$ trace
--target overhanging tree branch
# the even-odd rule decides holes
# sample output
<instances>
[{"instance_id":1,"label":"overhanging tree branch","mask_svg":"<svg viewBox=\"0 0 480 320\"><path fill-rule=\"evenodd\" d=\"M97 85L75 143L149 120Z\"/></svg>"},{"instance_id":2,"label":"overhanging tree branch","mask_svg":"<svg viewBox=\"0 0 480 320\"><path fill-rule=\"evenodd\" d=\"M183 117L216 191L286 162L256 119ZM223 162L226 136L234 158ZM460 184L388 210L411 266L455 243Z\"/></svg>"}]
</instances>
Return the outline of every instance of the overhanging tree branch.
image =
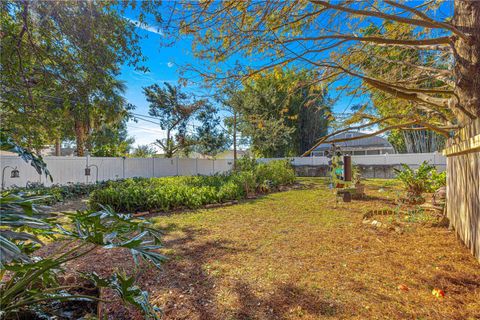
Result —
<instances>
[{"instance_id":1,"label":"overhanging tree branch","mask_svg":"<svg viewBox=\"0 0 480 320\"><path fill-rule=\"evenodd\" d=\"M303 157L308 155L317 147L321 144L323 143L329 138L338 134L352 130L358 130L378 124L379 124L386 121L394 119L400 119L404 117L405 116L391 116L375 120L368 123L357 126L344 128L345 129L338 130L319 139L311 148L301 155Z\"/></svg>"},{"instance_id":2,"label":"overhanging tree branch","mask_svg":"<svg viewBox=\"0 0 480 320\"><path fill-rule=\"evenodd\" d=\"M424 13L416 9L391 0L385 0L385 2L392 6L394 6L405 10L408 11L421 18L425 21L427 21L438 26L438 28L443 28L447 29L451 31L455 34L467 40L470 38L454 26L450 24L443 22L434 20L434 19L428 16Z\"/></svg>"},{"instance_id":3,"label":"overhanging tree branch","mask_svg":"<svg viewBox=\"0 0 480 320\"><path fill-rule=\"evenodd\" d=\"M405 45L419 49L425 48L426 49L436 49L440 47L438 45L443 45L448 48L450 41L450 37L444 37L425 39L390 39L386 38L369 36L363 37L359 37L351 35L325 35L327 36L307 37L302 37L283 40L280 40L281 42L286 43L302 41L317 41L326 40L339 39L347 41L355 41L366 42L374 44L397 45ZM433 47L430 45L437 45Z\"/></svg>"},{"instance_id":4,"label":"overhanging tree branch","mask_svg":"<svg viewBox=\"0 0 480 320\"><path fill-rule=\"evenodd\" d=\"M358 136L347 138L336 139L325 141L327 140L326 136L319 141L315 146L310 149L303 154L302 153L302 157L307 156L317 147L322 143L327 142L332 144L342 142L363 139L369 137L378 135L382 133L390 130L397 129L414 125L418 123L420 121L416 120L405 123L394 125L389 126L381 129L374 132ZM350 130L354 130L355 127L351 127L346 131ZM341 132L337 131L333 135L340 133ZM345 131L345 129L341 131Z\"/></svg>"},{"instance_id":5,"label":"overhanging tree branch","mask_svg":"<svg viewBox=\"0 0 480 320\"><path fill-rule=\"evenodd\" d=\"M316 0L309 0L313 3L321 6L327 8L360 15L380 18L395 21L406 24L429 28L440 29L446 29L451 31L462 38L468 40L469 37L450 24L444 23L439 23L430 18L430 20L409 18L404 17L385 13L378 11L379 12L351 8L338 5L332 4L326 1ZM412 8L404 6L403 10L409 8L412 13Z\"/></svg>"}]
</instances>

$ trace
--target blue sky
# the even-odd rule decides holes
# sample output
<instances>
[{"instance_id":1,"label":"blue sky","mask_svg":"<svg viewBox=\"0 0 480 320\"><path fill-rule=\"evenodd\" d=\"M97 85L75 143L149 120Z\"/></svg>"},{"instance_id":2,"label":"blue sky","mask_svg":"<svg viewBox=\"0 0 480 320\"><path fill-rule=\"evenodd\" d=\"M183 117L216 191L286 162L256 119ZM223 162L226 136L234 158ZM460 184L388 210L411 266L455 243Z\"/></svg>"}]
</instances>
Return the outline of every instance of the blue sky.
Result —
<instances>
[{"instance_id":1,"label":"blue sky","mask_svg":"<svg viewBox=\"0 0 480 320\"><path fill-rule=\"evenodd\" d=\"M156 83L161 84L164 82L176 83L179 78L179 67L189 64L201 66L200 61L196 61L191 51L191 42L187 39L180 40L170 47L161 46L163 34L153 23L148 25L139 25L137 28L138 33L144 38L140 40L140 45L143 53L147 60L144 64L151 70L147 73L139 72L128 66L123 66L120 78L125 81L127 88L125 96L128 101L137 106L135 113L144 115L148 115L148 104L142 92L143 87ZM157 139L164 137L164 133L157 124L140 120L136 122L131 121L127 124L129 135L135 138L135 145L146 144L150 144ZM343 91L338 91L331 87L330 93L331 97L337 100L332 109L336 113L349 112L349 108L354 105L368 102L368 95L357 97L353 97L347 94ZM448 3L440 8L435 14L437 19L442 20L451 14L451 5ZM193 93L201 94L205 92L200 87L190 86L185 89ZM136 14L132 13L127 13L127 18L135 22L134 18ZM348 80L338 83L338 85L346 85Z\"/></svg>"},{"instance_id":2,"label":"blue sky","mask_svg":"<svg viewBox=\"0 0 480 320\"><path fill-rule=\"evenodd\" d=\"M161 84L165 82L177 83L179 76L179 67L188 63L197 63L191 52L191 43L187 40L180 40L170 47L161 46L162 33L153 25L144 25L137 28L140 35L144 37L140 42L143 54L147 59L145 65L149 68L149 72L145 73L137 71L132 67L124 66L122 67L120 79L124 80L127 86L127 90L125 94L126 99L137 107L135 113L144 115L148 115L148 103L145 98L142 88L155 83ZM151 144L156 139L164 137L164 133L159 126L153 123L139 120L138 122L129 121L127 125L129 135L135 138L135 145ZM350 105L357 103L365 102L366 97L363 99L352 99L349 95L338 100L334 107L334 112L342 112L348 109ZM204 91L199 87L190 87L186 89L191 92L200 94Z\"/></svg>"},{"instance_id":3,"label":"blue sky","mask_svg":"<svg viewBox=\"0 0 480 320\"><path fill-rule=\"evenodd\" d=\"M177 68L174 63L185 63L189 56L187 43L179 43L174 47L160 47L162 34L153 26L143 26L137 28L138 33L143 37L140 44L144 55L147 59L145 64L150 70L146 73L137 71L132 67L124 66L122 67L120 79L125 81L127 88L125 95L126 100L137 107L134 113L148 115L148 104L142 92L143 87L156 83L170 82L176 83L178 79ZM146 144L150 144L156 139L164 136L163 132L158 125L143 121L134 122L130 121L127 125L129 135L135 138L135 145Z\"/></svg>"}]
</instances>

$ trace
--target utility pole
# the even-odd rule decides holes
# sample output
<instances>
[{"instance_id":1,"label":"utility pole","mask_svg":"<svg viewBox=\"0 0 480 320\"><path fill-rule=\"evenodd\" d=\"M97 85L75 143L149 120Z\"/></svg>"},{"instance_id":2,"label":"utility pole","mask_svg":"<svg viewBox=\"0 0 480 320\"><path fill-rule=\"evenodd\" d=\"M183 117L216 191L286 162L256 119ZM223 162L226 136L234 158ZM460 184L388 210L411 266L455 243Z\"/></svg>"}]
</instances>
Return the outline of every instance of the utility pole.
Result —
<instances>
[{"instance_id":1,"label":"utility pole","mask_svg":"<svg viewBox=\"0 0 480 320\"><path fill-rule=\"evenodd\" d=\"M236 170L237 156L237 113L235 110L233 113L233 158L234 156L233 166L234 170Z\"/></svg>"}]
</instances>

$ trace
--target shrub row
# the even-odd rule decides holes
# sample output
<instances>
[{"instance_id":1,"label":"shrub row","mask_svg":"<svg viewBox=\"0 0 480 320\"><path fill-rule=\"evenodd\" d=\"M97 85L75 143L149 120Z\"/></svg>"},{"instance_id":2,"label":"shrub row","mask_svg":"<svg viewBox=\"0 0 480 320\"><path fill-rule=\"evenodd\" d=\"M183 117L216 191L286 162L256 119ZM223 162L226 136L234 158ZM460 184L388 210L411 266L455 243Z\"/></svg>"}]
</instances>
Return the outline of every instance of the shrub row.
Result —
<instances>
[{"instance_id":1,"label":"shrub row","mask_svg":"<svg viewBox=\"0 0 480 320\"><path fill-rule=\"evenodd\" d=\"M90 195L90 204L95 210L102 205L108 205L118 212L129 212L153 210L161 210L166 211L182 207L197 208L207 204L218 203L245 198L249 193L258 192L265 193L275 189L282 185L287 185L293 183L295 179L294 172L289 163L285 161L274 161L267 164L254 165L248 168L241 168L236 172L224 175L181 177L147 178L133 178L120 181L109 181L104 188L96 190Z\"/></svg>"}]
</instances>

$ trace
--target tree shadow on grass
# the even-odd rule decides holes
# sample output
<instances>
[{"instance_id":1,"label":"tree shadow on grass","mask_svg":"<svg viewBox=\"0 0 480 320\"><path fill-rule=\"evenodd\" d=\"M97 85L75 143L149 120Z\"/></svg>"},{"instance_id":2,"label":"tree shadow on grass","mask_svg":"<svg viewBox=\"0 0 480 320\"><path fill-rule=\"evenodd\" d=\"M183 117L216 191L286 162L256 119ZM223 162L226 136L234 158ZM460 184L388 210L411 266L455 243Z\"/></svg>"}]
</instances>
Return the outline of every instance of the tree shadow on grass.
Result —
<instances>
[{"instance_id":1,"label":"tree shadow on grass","mask_svg":"<svg viewBox=\"0 0 480 320\"><path fill-rule=\"evenodd\" d=\"M165 228L167 232L176 231L181 231L183 236L174 238L165 242L165 247L173 252L162 270L153 273L149 271L143 272L139 280L143 288L149 290L153 301L161 307L165 319L283 319L293 314L309 314L323 316L333 316L340 312L340 305L332 300L325 299L319 293L302 289L292 283L284 284L275 288L268 296L260 297L254 294L254 289L243 281L222 282L223 266L219 261L227 261L235 255L250 250L236 246L233 242L225 239L213 240L208 239L208 232L203 229L181 228L175 225L170 225ZM231 292L234 297L230 304L224 305L225 301L219 301L219 290Z\"/></svg>"},{"instance_id":2,"label":"tree shadow on grass","mask_svg":"<svg viewBox=\"0 0 480 320\"><path fill-rule=\"evenodd\" d=\"M143 287L150 291L152 298L158 302L166 319L216 319L215 296L215 277L220 271L215 268L215 262L245 249L233 247L232 242L224 239L214 240L204 240L198 238L209 234L204 229L180 228L175 225L170 225L165 228L166 233L173 231L181 231L183 236L165 241L165 247L173 252L161 270L153 273L145 271L139 279Z\"/></svg>"},{"instance_id":3,"label":"tree shadow on grass","mask_svg":"<svg viewBox=\"0 0 480 320\"><path fill-rule=\"evenodd\" d=\"M295 316L299 317L307 315L322 316L335 316L340 314L342 308L340 304L332 300L325 299L318 293L306 291L293 284L284 284L276 288L271 294L264 298L261 298L255 295L251 287L244 283L238 282L235 287L235 292L238 294L240 305L233 318L238 319L286 319Z\"/></svg>"}]
</instances>

